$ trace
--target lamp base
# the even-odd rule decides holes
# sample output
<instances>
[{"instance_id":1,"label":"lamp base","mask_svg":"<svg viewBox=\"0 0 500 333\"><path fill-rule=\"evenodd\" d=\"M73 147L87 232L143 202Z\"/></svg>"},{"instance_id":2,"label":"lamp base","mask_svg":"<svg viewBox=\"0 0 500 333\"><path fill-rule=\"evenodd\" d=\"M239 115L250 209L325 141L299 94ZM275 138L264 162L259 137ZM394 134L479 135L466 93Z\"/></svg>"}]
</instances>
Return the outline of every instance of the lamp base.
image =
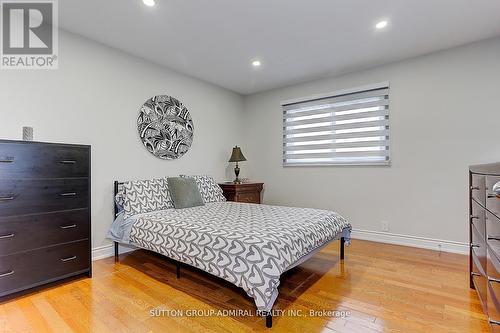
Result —
<instances>
[{"instance_id":1,"label":"lamp base","mask_svg":"<svg viewBox=\"0 0 500 333\"><path fill-rule=\"evenodd\" d=\"M240 184L241 182L240 178L239 180L240 169L238 165L238 163L237 161L234 169L234 170L236 177L234 181L232 182L235 184Z\"/></svg>"}]
</instances>

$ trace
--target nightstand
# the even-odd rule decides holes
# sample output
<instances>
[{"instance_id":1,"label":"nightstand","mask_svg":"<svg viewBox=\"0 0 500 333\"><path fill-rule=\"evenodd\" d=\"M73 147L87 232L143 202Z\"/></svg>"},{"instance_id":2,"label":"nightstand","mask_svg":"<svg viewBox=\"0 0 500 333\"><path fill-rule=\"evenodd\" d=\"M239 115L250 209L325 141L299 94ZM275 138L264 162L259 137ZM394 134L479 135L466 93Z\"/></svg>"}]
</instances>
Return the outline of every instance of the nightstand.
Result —
<instances>
[{"instance_id":1,"label":"nightstand","mask_svg":"<svg viewBox=\"0 0 500 333\"><path fill-rule=\"evenodd\" d=\"M261 192L263 188L263 183L257 183L249 182L236 184L231 182L229 183L221 183L219 184L223 191L223 193L227 200L230 201L260 204L261 200Z\"/></svg>"}]
</instances>

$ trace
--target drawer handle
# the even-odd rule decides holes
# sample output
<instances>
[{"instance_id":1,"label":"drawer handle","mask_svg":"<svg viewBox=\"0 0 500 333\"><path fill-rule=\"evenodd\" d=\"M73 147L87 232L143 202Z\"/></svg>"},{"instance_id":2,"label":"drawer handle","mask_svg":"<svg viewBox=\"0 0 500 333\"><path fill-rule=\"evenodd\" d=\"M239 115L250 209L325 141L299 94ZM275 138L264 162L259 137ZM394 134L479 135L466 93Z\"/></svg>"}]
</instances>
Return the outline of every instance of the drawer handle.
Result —
<instances>
[{"instance_id":1,"label":"drawer handle","mask_svg":"<svg viewBox=\"0 0 500 333\"><path fill-rule=\"evenodd\" d=\"M480 190L480 187L476 186L471 186L470 189L473 190Z\"/></svg>"},{"instance_id":2,"label":"drawer handle","mask_svg":"<svg viewBox=\"0 0 500 333\"><path fill-rule=\"evenodd\" d=\"M0 273L0 278L8 276L14 274L14 270L11 270L11 271L1 274Z\"/></svg>"},{"instance_id":3,"label":"drawer handle","mask_svg":"<svg viewBox=\"0 0 500 333\"><path fill-rule=\"evenodd\" d=\"M482 275L476 272L471 272L471 276L480 276Z\"/></svg>"},{"instance_id":4,"label":"drawer handle","mask_svg":"<svg viewBox=\"0 0 500 333\"><path fill-rule=\"evenodd\" d=\"M69 257L60 259L62 262L66 262L71 261L77 259L77 256L73 256Z\"/></svg>"},{"instance_id":5,"label":"drawer handle","mask_svg":"<svg viewBox=\"0 0 500 333\"><path fill-rule=\"evenodd\" d=\"M11 197L0 197L0 202L5 201L9 201L14 200L14 196L9 196Z\"/></svg>"},{"instance_id":6,"label":"drawer handle","mask_svg":"<svg viewBox=\"0 0 500 333\"><path fill-rule=\"evenodd\" d=\"M69 192L65 193L61 193L60 196L66 197L71 196L75 196L78 194L75 192Z\"/></svg>"},{"instance_id":7,"label":"drawer handle","mask_svg":"<svg viewBox=\"0 0 500 333\"><path fill-rule=\"evenodd\" d=\"M500 279L492 278L493 277L488 277L488 281L498 283L500 283Z\"/></svg>"},{"instance_id":8,"label":"drawer handle","mask_svg":"<svg viewBox=\"0 0 500 333\"><path fill-rule=\"evenodd\" d=\"M2 159L1 158L0 163L13 163L14 161L14 159Z\"/></svg>"},{"instance_id":9,"label":"drawer handle","mask_svg":"<svg viewBox=\"0 0 500 333\"><path fill-rule=\"evenodd\" d=\"M500 237L496 236L488 236L487 240L488 239L489 240L493 240L500 241Z\"/></svg>"},{"instance_id":10,"label":"drawer handle","mask_svg":"<svg viewBox=\"0 0 500 333\"><path fill-rule=\"evenodd\" d=\"M6 239L14 237L16 235L13 233L9 234L0 236L0 239Z\"/></svg>"},{"instance_id":11,"label":"drawer handle","mask_svg":"<svg viewBox=\"0 0 500 333\"><path fill-rule=\"evenodd\" d=\"M471 215L470 218L473 219L479 219L479 216L475 215Z\"/></svg>"},{"instance_id":12,"label":"drawer handle","mask_svg":"<svg viewBox=\"0 0 500 333\"><path fill-rule=\"evenodd\" d=\"M75 224L71 224L73 225L60 226L61 229L69 229L77 227L77 225Z\"/></svg>"},{"instance_id":13,"label":"drawer handle","mask_svg":"<svg viewBox=\"0 0 500 333\"><path fill-rule=\"evenodd\" d=\"M62 164L74 164L77 162L74 160L63 160L59 162Z\"/></svg>"},{"instance_id":14,"label":"drawer handle","mask_svg":"<svg viewBox=\"0 0 500 333\"><path fill-rule=\"evenodd\" d=\"M480 245L476 244L471 244L471 248L480 248Z\"/></svg>"},{"instance_id":15,"label":"drawer handle","mask_svg":"<svg viewBox=\"0 0 500 333\"><path fill-rule=\"evenodd\" d=\"M500 321L497 321L489 318L489 323L492 324L496 325L500 325Z\"/></svg>"}]
</instances>

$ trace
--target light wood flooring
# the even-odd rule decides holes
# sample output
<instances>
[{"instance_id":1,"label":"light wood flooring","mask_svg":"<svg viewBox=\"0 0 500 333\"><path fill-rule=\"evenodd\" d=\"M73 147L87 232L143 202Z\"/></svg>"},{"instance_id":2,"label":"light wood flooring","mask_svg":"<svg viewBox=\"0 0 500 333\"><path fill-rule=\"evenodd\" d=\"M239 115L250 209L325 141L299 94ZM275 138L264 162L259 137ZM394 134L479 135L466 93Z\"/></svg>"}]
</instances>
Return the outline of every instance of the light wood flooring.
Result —
<instances>
[{"instance_id":1,"label":"light wood flooring","mask_svg":"<svg viewBox=\"0 0 500 333\"><path fill-rule=\"evenodd\" d=\"M182 268L180 280L176 278L175 266L172 262L145 251L137 251L122 255L118 264L111 258L94 261L94 278L80 278L58 286L31 293L13 300L0 303L0 332L244 332L392 332L440 332L489 332L488 324L475 292L469 289L467 256L357 240L353 240L352 245L346 248L346 258L342 263L339 259L338 242L331 244L311 259L283 276L275 309L285 311L285 315L273 318L273 329L266 329L262 318L254 316L202 317L174 316L151 316L152 309L200 310L224 310L241 309L254 312L254 304L243 291L224 281L192 268ZM293 312L308 315L311 309L349 311L349 317L316 316L292 316Z\"/></svg>"}]
</instances>

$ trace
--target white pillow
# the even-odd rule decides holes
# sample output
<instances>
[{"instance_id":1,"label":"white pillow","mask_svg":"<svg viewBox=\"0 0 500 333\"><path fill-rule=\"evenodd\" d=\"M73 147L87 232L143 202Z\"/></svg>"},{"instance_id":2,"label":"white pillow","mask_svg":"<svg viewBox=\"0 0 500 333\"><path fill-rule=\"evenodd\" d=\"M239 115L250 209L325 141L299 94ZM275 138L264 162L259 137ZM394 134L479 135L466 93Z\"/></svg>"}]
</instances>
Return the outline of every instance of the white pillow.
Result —
<instances>
[{"instance_id":1,"label":"white pillow","mask_svg":"<svg viewBox=\"0 0 500 333\"><path fill-rule=\"evenodd\" d=\"M137 214L173 208L172 202L168 188L167 180L164 178L155 179L123 182L124 196L124 217L127 218Z\"/></svg>"},{"instance_id":2,"label":"white pillow","mask_svg":"<svg viewBox=\"0 0 500 333\"><path fill-rule=\"evenodd\" d=\"M217 202L221 202L226 201L221 188L214 179L213 177L206 175L197 175L193 176L179 175L182 177L190 177L194 178L198 187L200 193L205 204L206 203Z\"/></svg>"}]
</instances>

